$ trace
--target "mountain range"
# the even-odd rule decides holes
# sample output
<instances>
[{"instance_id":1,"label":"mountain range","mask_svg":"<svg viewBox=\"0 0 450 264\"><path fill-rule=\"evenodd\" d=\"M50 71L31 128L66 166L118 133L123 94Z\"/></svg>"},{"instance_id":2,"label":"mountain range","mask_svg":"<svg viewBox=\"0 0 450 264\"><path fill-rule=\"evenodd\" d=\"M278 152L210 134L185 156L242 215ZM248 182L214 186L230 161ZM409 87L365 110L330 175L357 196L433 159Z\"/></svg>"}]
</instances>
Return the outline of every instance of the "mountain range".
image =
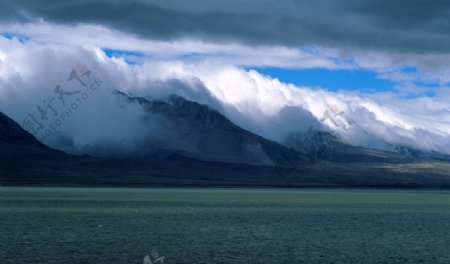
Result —
<instances>
[{"instance_id":1,"label":"mountain range","mask_svg":"<svg viewBox=\"0 0 450 264\"><path fill-rule=\"evenodd\" d=\"M188 100L177 95L172 95L162 100L151 100L146 98L131 96L116 90L113 95L124 104L132 104L141 107L148 116L156 117L164 132L163 137L157 143L143 144L140 152L124 157L108 157L71 155L44 145L9 117L0 112L0 185L57 185L76 186L80 185L105 186L263 186L301 187L305 186L324 187L450 187L450 156L441 153L421 151L401 146L392 146L391 150L372 149L349 145L341 141L337 135L311 128L305 132L291 135L283 144L272 141L239 127L222 114L209 106Z\"/></svg>"}]
</instances>

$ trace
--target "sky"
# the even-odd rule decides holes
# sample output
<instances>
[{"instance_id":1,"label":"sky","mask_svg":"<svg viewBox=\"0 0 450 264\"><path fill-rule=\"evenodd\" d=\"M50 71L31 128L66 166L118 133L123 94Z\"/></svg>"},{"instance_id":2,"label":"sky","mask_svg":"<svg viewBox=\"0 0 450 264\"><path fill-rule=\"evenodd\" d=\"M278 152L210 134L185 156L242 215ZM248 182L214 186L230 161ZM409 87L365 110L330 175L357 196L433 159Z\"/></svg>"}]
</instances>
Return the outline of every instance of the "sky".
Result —
<instances>
[{"instance_id":1,"label":"sky","mask_svg":"<svg viewBox=\"0 0 450 264\"><path fill-rule=\"evenodd\" d=\"M263 0L228 1L204 0L151 0L129 1L84 0L76 1L37 0L33 1L0 1L0 109L49 145L69 152L82 153L96 145L124 145L125 152L139 145L144 136L158 131L158 122L141 123L141 109L119 106L110 95L114 89L149 98L160 98L175 93L218 109L235 123L253 132L282 143L293 133L303 133L312 127L337 133L343 141L353 145L381 148L398 145L450 153L450 54L450 1L404 0L393 1L358 0L285 1ZM72 101L77 103L77 109L67 112ZM99 88L92 91L88 82ZM38 123L42 128L37 133Z\"/></svg>"}]
</instances>

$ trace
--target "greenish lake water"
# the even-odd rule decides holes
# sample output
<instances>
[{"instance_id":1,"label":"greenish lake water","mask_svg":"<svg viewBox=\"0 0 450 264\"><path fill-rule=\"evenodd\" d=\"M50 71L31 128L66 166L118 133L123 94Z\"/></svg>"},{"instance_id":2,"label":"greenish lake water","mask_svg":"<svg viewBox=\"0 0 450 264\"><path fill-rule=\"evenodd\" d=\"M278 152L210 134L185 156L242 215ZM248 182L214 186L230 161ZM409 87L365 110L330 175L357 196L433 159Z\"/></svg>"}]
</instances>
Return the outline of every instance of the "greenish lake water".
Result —
<instances>
[{"instance_id":1,"label":"greenish lake water","mask_svg":"<svg viewBox=\"0 0 450 264\"><path fill-rule=\"evenodd\" d=\"M147 254L146 263L450 263L450 191L438 190L306 189L249 189L111 188L0 188L0 263L143 263Z\"/></svg>"}]
</instances>

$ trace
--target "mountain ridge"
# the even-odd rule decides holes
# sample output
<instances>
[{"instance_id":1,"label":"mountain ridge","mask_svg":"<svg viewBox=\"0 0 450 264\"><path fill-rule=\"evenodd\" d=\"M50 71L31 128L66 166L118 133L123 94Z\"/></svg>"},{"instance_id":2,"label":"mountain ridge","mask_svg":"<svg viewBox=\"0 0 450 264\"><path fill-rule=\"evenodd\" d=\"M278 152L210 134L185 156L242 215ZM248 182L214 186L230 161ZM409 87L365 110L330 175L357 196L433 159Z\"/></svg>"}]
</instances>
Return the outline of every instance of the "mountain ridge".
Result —
<instances>
[{"instance_id":1,"label":"mountain ridge","mask_svg":"<svg viewBox=\"0 0 450 264\"><path fill-rule=\"evenodd\" d=\"M308 151L302 154L280 144L263 138L239 127L208 106L195 103L180 97L168 97L166 103L159 100L152 101L142 98L131 98L126 95L125 99L140 103L150 113L158 113L171 122L186 122L194 128L194 143L199 138L195 136L202 128L207 135L212 134L232 136L231 141L238 150L242 150L239 140L232 141L241 136L264 146L268 150L268 156L275 160L274 164L245 162L235 162L220 158L216 160L200 159L193 154L174 151L162 159L137 159L133 158L109 159L87 156L73 156L50 148L39 142L5 114L0 114L0 185L89 186L223 186L298 187L388 187L411 188L450 188L450 163L419 158L409 159L402 156L394 161L387 159L357 159L340 161L332 155L341 155L343 144L328 134L319 131L318 135L313 134L306 138L311 141L303 147L305 151L313 148L314 162L308 161ZM361 153L352 151L367 151L349 146L346 151L357 157ZM292 157L285 157L290 153L297 155L301 159L291 162ZM325 151L321 151L321 146L313 146L321 141L325 142ZM223 137L215 137L206 144L214 144ZM334 148L339 148L340 152L326 150L327 144Z\"/></svg>"},{"instance_id":2,"label":"mountain ridge","mask_svg":"<svg viewBox=\"0 0 450 264\"><path fill-rule=\"evenodd\" d=\"M208 161L227 161L237 163L244 160L255 165L264 165L295 166L303 164L308 161L307 158L299 154L295 150L274 141L271 141L238 126L232 122L222 114L206 105L201 104L187 100L177 95L169 95L166 100L150 100L140 97L132 97L120 91L115 91L114 95L125 99L127 103L137 103L147 112L158 115L163 118L167 125L181 142L185 155ZM216 156L221 156L222 158L213 158ZM187 146L192 146L189 150Z\"/></svg>"},{"instance_id":3,"label":"mountain ridge","mask_svg":"<svg viewBox=\"0 0 450 264\"><path fill-rule=\"evenodd\" d=\"M386 143L388 149L379 149L355 146L341 141L338 134L309 127L308 130L302 133L294 133L288 136L284 144L289 146L307 156L312 160L324 160L340 162L385 162L390 163L407 162L411 162L415 160L429 160L450 161L450 155L434 151L425 151L405 146L390 144Z\"/></svg>"}]
</instances>

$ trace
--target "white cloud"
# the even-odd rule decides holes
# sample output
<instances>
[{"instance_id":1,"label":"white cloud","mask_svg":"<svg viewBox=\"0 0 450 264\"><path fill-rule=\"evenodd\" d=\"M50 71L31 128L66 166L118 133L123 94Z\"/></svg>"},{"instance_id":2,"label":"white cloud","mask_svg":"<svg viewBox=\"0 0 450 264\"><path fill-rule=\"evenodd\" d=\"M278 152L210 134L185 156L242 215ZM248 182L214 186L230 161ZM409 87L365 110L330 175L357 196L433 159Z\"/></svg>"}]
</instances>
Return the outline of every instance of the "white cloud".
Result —
<instances>
[{"instance_id":1,"label":"white cloud","mask_svg":"<svg viewBox=\"0 0 450 264\"><path fill-rule=\"evenodd\" d=\"M247 71L238 66L240 61L257 61L258 57L275 56L274 62L289 61L289 55L302 57L301 51L284 48L270 47L255 49L234 45L205 44L189 40L168 43L134 39L128 36L115 35L108 31L104 36L100 33L107 29L84 25L80 27L70 46L68 41L49 36L50 28L39 29L32 26L20 33L29 34L35 32L30 41L25 43L0 37L0 109L21 124L27 113L36 112L36 106L54 95L54 86L65 82L71 69L80 63L86 65L103 80L102 90L92 96L88 103L84 104L77 113L59 128L60 133L80 149L99 142L110 131L114 131L107 139L111 141L131 138L141 140L142 131L146 131L134 116L139 116L139 109L132 109L125 114L111 110L109 92L114 89L124 90L139 95L161 96L173 92L182 92L192 99L212 103L216 100L226 115L243 127L272 139L282 141L286 134L306 127L310 123L318 124L325 111L334 108L344 111L346 118L354 120L357 128L346 131L329 122L319 123L342 134L344 140L356 145L376 146L380 140L450 153L450 93L444 88L438 90L439 95L432 99L428 98L403 99L393 94L366 94L347 92L334 92L306 87L297 87L260 74L255 71ZM145 57L141 65L129 65L119 58L108 59L98 47L107 42L112 43L112 48L143 50L150 53L159 54L159 58ZM197 51L204 53L207 59L198 61L184 60L180 55ZM96 34L98 42L87 42L80 32ZM114 127L124 125L128 127L141 127L135 130L121 130ZM226 60L225 52L233 53L236 59ZM64 30L58 27L51 29L56 36L63 37L57 30ZM61 142L49 138L47 143L57 146ZM177 79L183 82L171 86L170 79ZM288 110L291 115L282 115ZM207 90L200 89L202 83ZM329 55L333 51L323 51ZM214 97L209 98L205 91ZM41 27L50 27L44 23ZM221 53L216 58L214 53ZM129 118L131 123L125 123Z\"/></svg>"},{"instance_id":2,"label":"white cloud","mask_svg":"<svg viewBox=\"0 0 450 264\"><path fill-rule=\"evenodd\" d=\"M450 82L450 67L448 63L450 55L444 54L414 54L402 53L394 54L386 52L324 47L314 46L296 48L272 45L268 46L252 46L230 42L226 43L210 42L193 38L187 38L170 41L147 39L121 31L94 24L63 25L51 23L42 20L32 23L24 23L0 24L0 34L13 33L27 36L31 41L44 44L52 44L75 47L94 47L141 52L145 57L130 56L130 59L138 63L144 63L148 60L179 60L196 63L204 61L208 61L220 64L255 67L276 67L296 69L318 68L335 69L353 69L368 70L377 73L379 78L387 79L396 82L428 82L444 84ZM415 68L418 70L404 72L404 67Z\"/></svg>"},{"instance_id":3,"label":"white cloud","mask_svg":"<svg viewBox=\"0 0 450 264\"><path fill-rule=\"evenodd\" d=\"M255 47L232 43L217 43L207 42L195 39L184 39L176 41L166 41L143 39L133 35L100 26L88 24L82 24L74 26L57 25L40 21L42 22L37 23L23 24L3 24L0 28L0 34L13 32L17 34L22 34L27 36L34 42L49 44L55 44L76 47L98 47L111 49L142 52L145 56L160 60L179 59L196 61L206 59L220 63L237 65L254 66L288 67L293 68L307 68L320 67L332 69L343 68L350 68L351 66L344 63L337 63L330 55L330 51L317 49L311 50L294 49L281 46L259 46ZM134 58L139 62L146 61L138 58Z\"/></svg>"}]
</instances>

